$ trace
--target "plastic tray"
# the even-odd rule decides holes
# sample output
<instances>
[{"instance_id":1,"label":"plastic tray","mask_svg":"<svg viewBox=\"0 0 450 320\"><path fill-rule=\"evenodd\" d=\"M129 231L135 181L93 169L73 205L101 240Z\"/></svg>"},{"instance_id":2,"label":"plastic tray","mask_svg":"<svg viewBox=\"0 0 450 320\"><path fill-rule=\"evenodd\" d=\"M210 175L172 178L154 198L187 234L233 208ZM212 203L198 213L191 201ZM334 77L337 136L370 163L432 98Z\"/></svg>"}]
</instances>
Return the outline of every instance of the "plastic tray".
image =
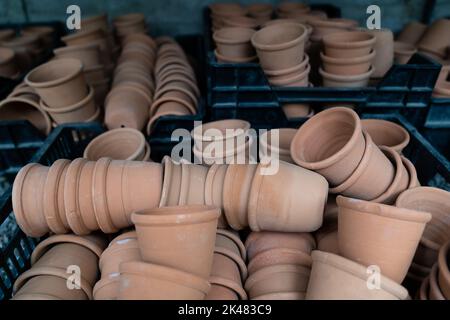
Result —
<instances>
[{"instance_id":1,"label":"plastic tray","mask_svg":"<svg viewBox=\"0 0 450 320\"><path fill-rule=\"evenodd\" d=\"M425 127L430 128L450 128L450 98L432 98L431 101L430 107L425 124Z\"/></svg>"}]
</instances>

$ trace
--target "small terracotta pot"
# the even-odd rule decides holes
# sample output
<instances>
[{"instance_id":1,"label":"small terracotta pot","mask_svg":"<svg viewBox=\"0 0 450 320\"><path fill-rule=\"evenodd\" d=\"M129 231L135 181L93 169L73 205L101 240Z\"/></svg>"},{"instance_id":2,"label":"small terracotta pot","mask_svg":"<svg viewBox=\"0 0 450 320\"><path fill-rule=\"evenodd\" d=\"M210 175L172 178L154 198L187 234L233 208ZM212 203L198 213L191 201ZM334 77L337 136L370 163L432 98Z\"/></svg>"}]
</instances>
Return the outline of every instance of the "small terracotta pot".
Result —
<instances>
[{"instance_id":1,"label":"small terracotta pot","mask_svg":"<svg viewBox=\"0 0 450 320\"><path fill-rule=\"evenodd\" d=\"M394 39L392 31L388 29L376 29L372 30L364 29L359 29L365 32L369 33L376 37L376 41L374 47L376 54L373 63L374 70L370 77L375 79L382 78L386 74L393 64L394 60Z\"/></svg>"},{"instance_id":2,"label":"small terracotta pot","mask_svg":"<svg viewBox=\"0 0 450 320\"><path fill-rule=\"evenodd\" d=\"M310 274L310 269L299 265L275 265L262 268L250 275L245 284L245 288L248 293L250 298L272 293L285 292L305 292L307 287Z\"/></svg>"},{"instance_id":3,"label":"small terracotta pot","mask_svg":"<svg viewBox=\"0 0 450 320\"><path fill-rule=\"evenodd\" d=\"M389 121L378 119L365 119L361 121L362 127L371 137L377 146L386 146L391 148L400 153L408 144L410 140L409 133L401 126Z\"/></svg>"},{"instance_id":4,"label":"small terracotta pot","mask_svg":"<svg viewBox=\"0 0 450 320\"><path fill-rule=\"evenodd\" d=\"M306 42L307 32L305 27L301 25L293 23L291 24L288 23L284 24L278 24L266 27L256 32L252 37L251 41L257 52L261 65L264 70L275 70L291 68L301 63L303 59L305 40Z\"/></svg>"},{"instance_id":5,"label":"small terracotta pot","mask_svg":"<svg viewBox=\"0 0 450 320\"><path fill-rule=\"evenodd\" d=\"M208 169L206 166L191 164L182 163L181 168L182 166L182 171L180 189L180 195L178 205L184 206L185 205L205 205L205 192L204 194L207 172L208 174Z\"/></svg>"},{"instance_id":6,"label":"small terracotta pot","mask_svg":"<svg viewBox=\"0 0 450 320\"><path fill-rule=\"evenodd\" d=\"M176 164L172 161L170 157L166 156L162 159L163 175L163 183L161 195L160 200L159 207L164 207L177 206L179 201L180 196L182 173L182 168L180 164Z\"/></svg>"},{"instance_id":7,"label":"small terracotta pot","mask_svg":"<svg viewBox=\"0 0 450 320\"><path fill-rule=\"evenodd\" d=\"M223 206L226 219L231 228L235 230L241 230L248 226L247 210L250 193L251 185L257 166L255 165L248 165L230 164L227 169L223 184Z\"/></svg>"},{"instance_id":8,"label":"small terracotta pot","mask_svg":"<svg viewBox=\"0 0 450 320\"><path fill-rule=\"evenodd\" d=\"M323 79L323 87L347 87L351 88L362 87L367 87L369 83L369 79L373 74L375 69L372 65L368 71L362 74L352 75L345 75L333 74L325 71L320 67L319 72Z\"/></svg>"},{"instance_id":9,"label":"small terracotta pot","mask_svg":"<svg viewBox=\"0 0 450 320\"><path fill-rule=\"evenodd\" d=\"M446 57L447 48L450 44L450 42L446 36L446 32L450 26L450 19L437 19L428 27L418 43L418 48L425 51L430 52L442 58Z\"/></svg>"},{"instance_id":10,"label":"small terracotta pot","mask_svg":"<svg viewBox=\"0 0 450 320\"><path fill-rule=\"evenodd\" d=\"M320 53L321 59L323 63L323 70L331 74L344 75L357 75L367 73L377 52L373 51L367 55L350 58L343 57L341 58L336 58L327 56L322 52Z\"/></svg>"},{"instance_id":11,"label":"small terracotta pot","mask_svg":"<svg viewBox=\"0 0 450 320\"><path fill-rule=\"evenodd\" d=\"M118 297L120 281L120 277L119 276L115 276L113 277L100 279L95 285L93 289L93 299L96 300L116 300Z\"/></svg>"},{"instance_id":12,"label":"small terracotta pot","mask_svg":"<svg viewBox=\"0 0 450 320\"><path fill-rule=\"evenodd\" d=\"M0 48L0 76L3 77L10 78L14 78L19 72L15 59L15 51L9 48Z\"/></svg>"},{"instance_id":13,"label":"small terracotta pot","mask_svg":"<svg viewBox=\"0 0 450 320\"><path fill-rule=\"evenodd\" d=\"M132 216L132 220L135 225L142 257L144 261L155 263L179 269L205 278L209 277L211 270L217 225L217 220L220 214L217 208L200 205L193 206L169 207L161 208L139 212L135 212Z\"/></svg>"},{"instance_id":14,"label":"small terracotta pot","mask_svg":"<svg viewBox=\"0 0 450 320\"><path fill-rule=\"evenodd\" d=\"M394 52L395 62L399 64L407 64L410 59L417 51L416 47L415 46L408 43L407 43L396 41L394 44Z\"/></svg>"},{"instance_id":15,"label":"small terracotta pot","mask_svg":"<svg viewBox=\"0 0 450 320\"><path fill-rule=\"evenodd\" d=\"M363 57L369 55L372 50L375 43L376 39L373 35L365 32L359 31L346 31L348 32L336 33L330 34L323 37L324 48L326 56L333 58L354 58Z\"/></svg>"},{"instance_id":16,"label":"small terracotta pot","mask_svg":"<svg viewBox=\"0 0 450 320\"><path fill-rule=\"evenodd\" d=\"M247 300L247 295L243 288L242 283L241 277L238 266L232 259L226 256L219 253L214 253L213 264L210 279L210 283L223 286L232 290L243 300Z\"/></svg>"},{"instance_id":17,"label":"small terracotta pot","mask_svg":"<svg viewBox=\"0 0 450 320\"><path fill-rule=\"evenodd\" d=\"M91 161L95 161L103 157L109 157L115 160L143 160L145 153L146 142L143 134L139 131L129 128L118 128L106 132L98 136L90 142L84 151L83 157Z\"/></svg>"},{"instance_id":18,"label":"small terracotta pot","mask_svg":"<svg viewBox=\"0 0 450 320\"><path fill-rule=\"evenodd\" d=\"M213 206L217 207L221 209L221 214L218 221L218 228L227 228L228 224L223 210L223 195L224 181L228 166L229 165L223 165L213 164L209 169L206 177L205 186L205 192L204 196L205 200L205 204L209 206Z\"/></svg>"},{"instance_id":19,"label":"small terracotta pot","mask_svg":"<svg viewBox=\"0 0 450 320\"><path fill-rule=\"evenodd\" d=\"M308 22L313 28L312 38L313 38L317 41L321 41L323 37L329 34L342 32L348 30L352 29L358 26L358 22L354 20L338 18L332 18L328 19L313 19Z\"/></svg>"},{"instance_id":20,"label":"small terracotta pot","mask_svg":"<svg viewBox=\"0 0 450 320\"><path fill-rule=\"evenodd\" d=\"M306 295L306 300L406 300L408 297L408 291L403 287L385 276L380 275L380 289L373 289L367 284L372 283L370 278L371 274L366 267L355 262L334 254L317 251L313 251L312 254L313 263Z\"/></svg>"},{"instance_id":21,"label":"small terracotta pot","mask_svg":"<svg viewBox=\"0 0 450 320\"><path fill-rule=\"evenodd\" d=\"M124 300L203 300L210 289L210 285L206 279L197 276L186 272L164 266L142 262L128 262L120 264L120 285L118 299Z\"/></svg>"},{"instance_id":22,"label":"small terracotta pot","mask_svg":"<svg viewBox=\"0 0 450 320\"><path fill-rule=\"evenodd\" d=\"M314 114L314 110L312 110L309 104L298 103L289 103L291 104L286 104L282 105L282 109L284 114L288 120L299 118L309 118L313 116ZM288 162L290 161L284 160Z\"/></svg>"},{"instance_id":23,"label":"small terracotta pot","mask_svg":"<svg viewBox=\"0 0 450 320\"><path fill-rule=\"evenodd\" d=\"M205 296L205 300L239 300L239 298L236 292L229 288L225 286L216 284L211 284L211 287L206 297Z\"/></svg>"},{"instance_id":24,"label":"small terracotta pot","mask_svg":"<svg viewBox=\"0 0 450 320\"><path fill-rule=\"evenodd\" d=\"M294 162L290 155L290 146L293 139L297 131L296 129L286 128L282 128L280 129L274 129L267 131L259 136L259 156L262 162L268 163L272 157L278 158L283 161L287 162L294 163Z\"/></svg>"},{"instance_id":25,"label":"small terracotta pot","mask_svg":"<svg viewBox=\"0 0 450 320\"><path fill-rule=\"evenodd\" d=\"M129 261L140 261L142 260L139 249L139 246L136 238L128 238L130 239L116 240L113 245L109 246L102 254L99 261L99 267L101 272L102 278L111 278L115 276L120 274L119 267L121 263Z\"/></svg>"},{"instance_id":26,"label":"small terracotta pot","mask_svg":"<svg viewBox=\"0 0 450 320\"><path fill-rule=\"evenodd\" d=\"M412 21L407 24L397 36L396 40L400 42L406 43L414 46L415 45L417 44L425 32L427 28L427 25L417 21Z\"/></svg>"},{"instance_id":27,"label":"small terracotta pot","mask_svg":"<svg viewBox=\"0 0 450 320\"><path fill-rule=\"evenodd\" d=\"M332 187L340 184L344 181L349 178L361 160L365 149L365 141L362 132L361 123L357 113L350 109L340 107L338 108L332 108L321 112L312 117L303 125L299 129L291 144L291 155L295 162L302 167L316 171L325 177L329 182ZM326 133L322 128L327 128Z\"/></svg>"},{"instance_id":28,"label":"small terracotta pot","mask_svg":"<svg viewBox=\"0 0 450 320\"><path fill-rule=\"evenodd\" d=\"M310 268L312 264L312 260L309 254L297 250L285 248L274 248L259 253L249 262L248 267L248 272L252 274L263 268L270 266L287 264L294 265L298 265Z\"/></svg>"},{"instance_id":29,"label":"small terracotta pot","mask_svg":"<svg viewBox=\"0 0 450 320\"><path fill-rule=\"evenodd\" d=\"M249 63L254 62L257 58L256 54L255 56L254 56L242 58L232 58L224 56L217 52L217 50L214 50L214 54L217 60L217 62L222 63Z\"/></svg>"},{"instance_id":30,"label":"small terracotta pot","mask_svg":"<svg viewBox=\"0 0 450 320\"><path fill-rule=\"evenodd\" d=\"M381 273L397 282L401 283L406 275L413 258L426 224L431 218L431 214L413 210L405 209L339 196L336 201L339 207L338 234L339 250L344 257L354 260L367 266L376 265L380 268ZM387 233L390 237L384 237Z\"/></svg>"},{"instance_id":31,"label":"small terracotta pot","mask_svg":"<svg viewBox=\"0 0 450 320\"><path fill-rule=\"evenodd\" d=\"M101 64L100 63L100 52L98 44L86 44L63 47L54 50L55 57L59 59L60 58L72 58L80 60L82 63L84 68L87 68Z\"/></svg>"},{"instance_id":32,"label":"small terracotta pot","mask_svg":"<svg viewBox=\"0 0 450 320\"><path fill-rule=\"evenodd\" d=\"M268 80L271 85L277 86L296 87L307 87L309 83L309 78L308 76L310 72L311 68L311 67L308 63L305 70L304 70L300 73L293 75L282 76L274 78L270 77L269 76Z\"/></svg>"},{"instance_id":33,"label":"small terracotta pot","mask_svg":"<svg viewBox=\"0 0 450 320\"><path fill-rule=\"evenodd\" d=\"M438 259L438 266L439 270L438 275L438 283L444 297L448 300L450 299L450 279L449 262L450 249L449 251L450 245L450 241L446 241L448 242L440 248Z\"/></svg>"},{"instance_id":34,"label":"small terracotta pot","mask_svg":"<svg viewBox=\"0 0 450 320\"><path fill-rule=\"evenodd\" d=\"M61 38L61 42L62 40L67 46L87 44L106 38L106 34L104 30L100 28L95 28L97 29L92 29L80 30L76 32L67 35Z\"/></svg>"},{"instance_id":35,"label":"small terracotta pot","mask_svg":"<svg viewBox=\"0 0 450 320\"><path fill-rule=\"evenodd\" d=\"M26 76L25 81L28 85L34 88L41 98L43 102L51 108L64 108L78 103L88 96L89 91L82 72L83 66L80 60L72 59L56 59L41 65L34 69Z\"/></svg>"}]
</instances>

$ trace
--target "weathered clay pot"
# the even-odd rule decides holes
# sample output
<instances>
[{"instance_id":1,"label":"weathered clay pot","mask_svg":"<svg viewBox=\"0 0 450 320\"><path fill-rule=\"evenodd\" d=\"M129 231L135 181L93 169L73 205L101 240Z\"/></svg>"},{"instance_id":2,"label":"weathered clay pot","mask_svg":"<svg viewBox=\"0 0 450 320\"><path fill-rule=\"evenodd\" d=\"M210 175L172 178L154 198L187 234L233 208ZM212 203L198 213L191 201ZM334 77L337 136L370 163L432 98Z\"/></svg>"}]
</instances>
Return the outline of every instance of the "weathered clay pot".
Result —
<instances>
[{"instance_id":1,"label":"weathered clay pot","mask_svg":"<svg viewBox=\"0 0 450 320\"><path fill-rule=\"evenodd\" d=\"M446 52L447 48L450 44L450 42L446 36L446 32L450 26L450 19L439 19L435 21L428 27L418 43L418 48L425 51L430 52L442 58L446 58Z\"/></svg>"},{"instance_id":2,"label":"weathered clay pot","mask_svg":"<svg viewBox=\"0 0 450 320\"><path fill-rule=\"evenodd\" d=\"M296 129L286 128L279 129L273 129L268 131L264 133L259 136L259 156L262 162L266 163L270 161L271 158L277 158L277 159L291 163L294 163L290 155L290 146L293 139L297 131Z\"/></svg>"},{"instance_id":3,"label":"weathered clay pot","mask_svg":"<svg viewBox=\"0 0 450 320\"><path fill-rule=\"evenodd\" d=\"M295 265L299 265L311 268L312 260L309 254L297 250L286 248L274 248L259 253L249 262L248 267L248 272L252 274L263 268L270 266L277 265L282 265L286 264Z\"/></svg>"},{"instance_id":4,"label":"weathered clay pot","mask_svg":"<svg viewBox=\"0 0 450 320\"><path fill-rule=\"evenodd\" d=\"M241 230L248 226L247 210L250 193L251 185L257 166L252 164L246 165L232 164L228 166L223 183L223 206L226 219L231 228L237 230Z\"/></svg>"},{"instance_id":5,"label":"weathered clay pot","mask_svg":"<svg viewBox=\"0 0 450 320\"><path fill-rule=\"evenodd\" d=\"M330 189L331 193L339 194L364 200L371 200L376 198L383 194L391 185L394 179L395 171L393 164L391 162L375 144L372 140L371 136L364 130L364 136L366 144L365 150L362 159L355 170L348 179L336 187Z\"/></svg>"},{"instance_id":6,"label":"weathered clay pot","mask_svg":"<svg viewBox=\"0 0 450 320\"><path fill-rule=\"evenodd\" d=\"M19 72L15 59L15 51L9 48L0 48L0 76L3 77L9 78L13 78L17 76Z\"/></svg>"},{"instance_id":7,"label":"weathered clay pot","mask_svg":"<svg viewBox=\"0 0 450 320\"><path fill-rule=\"evenodd\" d=\"M84 152L83 156L90 161L95 161L103 157L109 157L116 160L135 160L139 161L144 159L146 142L143 134L139 131L129 128L118 128L106 132L98 136L89 143Z\"/></svg>"},{"instance_id":8,"label":"weathered clay pot","mask_svg":"<svg viewBox=\"0 0 450 320\"><path fill-rule=\"evenodd\" d=\"M438 263L439 272L438 273L438 283L441 290L445 298L448 300L450 299L450 279L449 262L450 249L449 251L450 245L450 241L446 241L448 242L443 246L441 248L439 252Z\"/></svg>"},{"instance_id":9,"label":"weathered clay pot","mask_svg":"<svg viewBox=\"0 0 450 320\"><path fill-rule=\"evenodd\" d=\"M391 148L400 153L408 144L410 140L409 133L401 126L392 122L384 120L378 119L363 119L361 121L362 127L370 136L374 142L378 146L386 146Z\"/></svg>"},{"instance_id":10,"label":"weathered clay pot","mask_svg":"<svg viewBox=\"0 0 450 320\"><path fill-rule=\"evenodd\" d=\"M299 24L294 23L290 24L286 23L287 24L277 24L266 27L258 31L253 35L251 40L253 45L256 49L261 65L264 70L275 70L291 68L301 63L303 59L305 40L306 42L307 32L305 27Z\"/></svg>"},{"instance_id":11,"label":"weathered clay pot","mask_svg":"<svg viewBox=\"0 0 450 320\"><path fill-rule=\"evenodd\" d=\"M132 216L132 220L136 227L141 254L144 261L176 268L205 278L209 277L211 270L217 225L217 220L221 212L214 207L210 207L202 205L188 206L168 207L136 212Z\"/></svg>"},{"instance_id":12,"label":"weathered clay pot","mask_svg":"<svg viewBox=\"0 0 450 320\"><path fill-rule=\"evenodd\" d=\"M383 77L391 67L394 61L394 39L392 31L388 29L376 29L372 30L364 29L359 29L365 32L369 33L375 36L376 40L374 47L376 54L373 63L374 70L370 77L378 79Z\"/></svg>"},{"instance_id":13,"label":"weathered clay pot","mask_svg":"<svg viewBox=\"0 0 450 320\"><path fill-rule=\"evenodd\" d=\"M349 178L361 160L365 149L365 142L359 117L353 110L346 108L338 107L340 108L332 108L321 112L312 117L303 125L299 129L291 144L291 155L295 162L302 167L316 171L325 177L329 182L332 187L340 184L344 181ZM327 128L326 132L322 128Z\"/></svg>"},{"instance_id":14,"label":"weathered clay pot","mask_svg":"<svg viewBox=\"0 0 450 320\"><path fill-rule=\"evenodd\" d=\"M34 88L45 104L52 108L64 108L78 103L88 96L89 91L82 72L83 66L80 60L72 59L56 59L41 65L34 69L26 76L25 81L28 85Z\"/></svg>"},{"instance_id":15,"label":"weathered clay pot","mask_svg":"<svg viewBox=\"0 0 450 320\"><path fill-rule=\"evenodd\" d=\"M239 298L236 292L229 288L225 286L217 284L211 284L211 287L206 297L205 296L205 300L239 300Z\"/></svg>"},{"instance_id":16,"label":"weathered clay pot","mask_svg":"<svg viewBox=\"0 0 450 320\"><path fill-rule=\"evenodd\" d=\"M163 175L163 183L159 207L167 207L174 206L178 205L180 195L182 174L182 168L180 164L175 164L170 157L166 156L162 159Z\"/></svg>"},{"instance_id":17,"label":"weathered clay pot","mask_svg":"<svg viewBox=\"0 0 450 320\"><path fill-rule=\"evenodd\" d=\"M232 259L220 253L214 253L213 264L210 279L210 283L223 286L232 290L243 300L247 300L247 295L243 288L241 277L238 266Z\"/></svg>"},{"instance_id":18,"label":"weathered clay pot","mask_svg":"<svg viewBox=\"0 0 450 320\"><path fill-rule=\"evenodd\" d=\"M409 60L412 56L414 54L418 51L417 50L415 46L408 43L407 43L396 41L394 44L394 52L395 62L401 64L407 64Z\"/></svg>"},{"instance_id":19,"label":"weathered clay pot","mask_svg":"<svg viewBox=\"0 0 450 320\"><path fill-rule=\"evenodd\" d=\"M168 267L142 262L128 262L120 264L120 282L118 299L125 300L203 300L207 294L210 288L209 282L205 279L189 273Z\"/></svg>"},{"instance_id":20,"label":"weathered clay pot","mask_svg":"<svg viewBox=\"0 0 450 320\"><path fill-rule=\"evenodd\" d=\"M218 228L227 228L228 226L223 208L223 195L224 181L228 166L227 164L223 165L215 164L210 167L207 174L205 184L205 192L204 196L206 205L213 206L217 207L221 209L221 214L218 221Z\"/></svg>"},{"instance_id":21,"label":"weathered clay pot","mask_svg":"<svg viewBox=\"0 0 450 320\"><path fill-rule=\"evenodd\" d=\"M306 300L406 300L408 297L408 292L405 288L383 275L380 275L380 289L373 289L367 284L372 284L371 278L371 274L366 267L355 262L334 254L317 251L313 251L312 254L313 263L306 295Z\"/></svg>"},{"instance_id":22,"label":"weathered clay pot","mask_svg":"<svg viewBox=\"0 0 450 320\"><path fill-rule=\"evenodd\" d=\"M100 279L95 285L93 289L93 299L96 300L116 300L118 296L119 290L120 280L120 276L117 275L112 277Z\"/></svg>"},{"instance_id":23,"label":"weathered clay pot","mask_svg":"<svg viewBox=\"0 0 450 320\"><path fill-rule=\"evenodd\" d=\"M259 164L256 170L252 183L248 205L248 219L250 227L253 231L261 231L265 230L272 231L295 232L309 232L317 230L322 224L323 215L328 193L328 184L325 178L316 173L286 162L280 161L278 169L275 174L269 175L266 173L273 171L273 168ZM287 200L291 204L287 208L285 205ZM314 193L314 197L310 196Z\"/></svg>"},{"instance_id":24,"label":"weathered clay pot","mask_svg":"<svg viewBox=\"0 0 450 320\"><path fill-rule=\"evenodd\" d=\"M433 217L428 213L395 207L339 196L336 201L339 207L338 232L339 251L345 257L367 266L374 265L379 266L381 274L401 284L406 275L413 258L426 224ZM389 233L389 237L384 236Z\"/></svg>"},{"instance_id":25,"label":"weathered clay pot","mask_svg":"<svg viewBox=\"0 0 450 320\"><path fill-rule=\"evenodd\" d=\"M407 24L397 36L396 40L400 42L406 43L414 46L415 45L417 44L425 32L427 28L427 25L417 21L412 21Z\"/></svg>"},{"instance_id":26,"label":"weathered clay pot","mask_svg":"<svg viewBox=\"0 0 450 320\"><path fill-rule=\"evenodd\" d=\"M372 50L376 40L374 36L368 33L360 31L349 31L345 32L339 33L334 33L327 35L323 37L324 49L326 56L333 58L354 58L363 57L369 55Z\"/></svg>"},{"instance_id":27,"label":"weathered clay pot","mask_svg":"<svg viewBox=\"0 0 450 320\"><path fill-rule=\"evenodd\" d=\"M373 75L375 69L372 65L368 71L362 74L352 75L345 75L333 74L325 71L321 68L319 68L319 72L322 77L323 81L323 87L347 87L351 88L360 87L364 87L368 86L369 82L369 78Z\"/></svg>"},{"instance_id":28,"label":"weathered clay pot","mask_svg":"<svg viewBox=\"0 0 450 320\"><path fill-rule=\"evenodd\" d=\"M310 274L310 269L299 265L275 265L262 268L250 275L245 284L245 288L248 293L250 298L257 297L265 294L283 292L305 292L307 287Z\"/></svg>"},{"instance_id":29,"label":"weathered clay pot","mask_svg":"<svg viewBox=\"0 0 450 320\"><path fill-rule=\"evenodd\" d=\"M367 73L377 52L373 51L367 55L350 58L344 57L340 58L330 57L321 52L320 54L323 65L323 70L331 74L346 75L355 75Z\"/></svg>"},{"instance_id":30,"label":"weathered clay pot","mask_svg":"<svg viewBox=\"0 0 450 320\"><path fill-rule=\"evenodd\" d=\"M191 164L184 163L180 166L182 167L182 171L180 187L180 194L179 198L178 205L182 206L187 205L205 205L205 192L204 194L207 172L208 174L208 169L206 166Z\"/></svg>"}]
</instances>

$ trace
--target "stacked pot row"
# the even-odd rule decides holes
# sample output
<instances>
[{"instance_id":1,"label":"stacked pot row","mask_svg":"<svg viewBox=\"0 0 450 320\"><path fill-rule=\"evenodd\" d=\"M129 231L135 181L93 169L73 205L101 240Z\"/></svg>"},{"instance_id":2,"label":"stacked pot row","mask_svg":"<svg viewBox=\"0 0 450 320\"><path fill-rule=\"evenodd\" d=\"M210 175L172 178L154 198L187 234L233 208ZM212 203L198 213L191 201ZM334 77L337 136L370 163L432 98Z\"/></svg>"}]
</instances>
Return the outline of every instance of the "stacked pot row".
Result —
<instances>
[{"instance_id":1,"label":"stacked pot row","mask_svg":"<svg viewBox=\"0 0 450 320\"><path fill-rule=\"evenodd\" d=\"M40 98L40 108L49 114L56 124L61 124L71 122L85 122L96 121L100 118L101 111L94 98L94 91L93 87L87 85L83 71L83 65L81 61L77 59L67 58L50 61L37 67L28 73L25 79L25 83L29 86L33 88Z\"/></svg>"},{"instance_id":2,"label":"stacked pot row","mask_svg":"<svg viewBox=\"0 0 450 320\"><path fill-rule=\"evenodd\" d=\"M254 232L247 237L245 244L249 260L248 267L249 276L245 283L245 287L251 300L301 300L305 298L306 291L309 279L312 261L310 254L314 250L316 245L312 236L307 233Z\"/></svg>"},{"instance_id":3,"label":"stacked pot row","mask_svg":"<svg viewBox=\"0 0 450 320\"><path fill-rule=\"evenodd\" d=\"M420 290L418 294L418 298L422 300L450 300L450 266L449 262L450 252L450 240L444 245L442 246L439 252L439 257L437 262L432 266L431 272L429 276L423 280Z\"/></svg>"},{"instance_id":4,"label":"stacked pot row","mask_svg":"<svg viewBox=\"0 0 450 320\"><path fill-rule=\"evenodd\" d=\"M374 70L372 63L376 54L374 47L376 40L375 36L369 33L361 31L348 31L346 32L329 34L323 37L324 49L320 54L323 67L319 71L323 79L323 85L326 87L363 87L368 85L370 77Z\"/></svg>"},{"instance_id":5,"label":"stacked pot row","mask_svg":"<svg viewBox=\"0 0 450 320\"><path fill-rule=\"evenodd\" d=\"M115 30L116 35L118 38L121 44L127 36L135 34L148 34L149 30L145 20L145 15L141 13L131 13L118 16L113 19L113 23Z\"/></svg>"},{"instance_id":6,"label":"stacked pot row","mask_svg":"<svg viewBox=\"0 0 450 320\"><path fill-rule=\"evenodd\" d=\"M127 36L123 41L121 53L114 73L112 89L108 94L105 101L105 125L110 129L123 127L132 128L141 131L146 125L148 118L148 111L153 101L153 95L155 88L152 72L155 66L156 48L156 44L152 38L144 34L136 34Z\"/></svg>"},{"instance_id":7,"label":"stacked pot row","mask_svg":"<svg viewBox=\"0 0 450 320\"><path fill-rule=\"evenodd\" d=\"M31 268L20 275L14 284L13 289L13 300L88 300L93 298L93 287L98 277L98 262L103 250L106 246L106 242L104 238L97 235L93 235L82 237L68 234L70 235L55 235L48 238L41 242L34 250L31 256Z\"/></svg>"},{"instance_id":8,"label":"stacked pot row","mask_svg":"<svg viewBox=\"0 0 450 320\"><path fill-rule=\"evenodd\" d=\"M173 39L169 37L161 37L157 39L156 61L154 70L155 84L156 84L154 100L148 112L150 119L147 124L147 132L149 135L153 132L154 125L160 117L167 115L176 115L180 116L196 114L198 110L198 104L200 97L200 93L197 82L195 72L190 64L186 55L180 45Z\"/></svg>"},{"instance_id":9,"label":"stacked pot row","mask_svg":"<svg viewBox=\"0 0 450 320\"><path fill-rule=\"evenodd\" d=\"M348 108L337 107L321 112L310 119L302 126L298 130L291 144L291 156L299 166L315 171L327 179L331 187L329 192L381 203L392 204L400 193L406 189L418 186L416 171L411 162L398 153L409 142L409 137L404 129L394 124L383 126L384 122L380 123L375 120L370 120L362 123L355 111ZM394 142L388 141L395 148L377 145L372 138L372 131L374 136L386 137L385 127L390 128ZM380 137L378 143L386 143ZM324 126L328 130L323 130Z\"/></svg>"},{"instance_id":10,"label":"stacked pot row","mask_svg":"<svg viewBox=\"0 0 450 320\"><path fill-rule=\"evenodd\" d=\"M160 164L140 161L124 161L102 158L96 162L80 158L71 161L59 158L50 168L33 162L22 168L16 177L13 188L13 207L17 223L28 236L39 237L51 232L58 234L65 233L69 231L79 235L85 235L99 229L105 233L113 233L132 224L131 219L131 213L139 209L157 207L161 196L162 180L162 169Z\"/></svg>"}]
</instances>

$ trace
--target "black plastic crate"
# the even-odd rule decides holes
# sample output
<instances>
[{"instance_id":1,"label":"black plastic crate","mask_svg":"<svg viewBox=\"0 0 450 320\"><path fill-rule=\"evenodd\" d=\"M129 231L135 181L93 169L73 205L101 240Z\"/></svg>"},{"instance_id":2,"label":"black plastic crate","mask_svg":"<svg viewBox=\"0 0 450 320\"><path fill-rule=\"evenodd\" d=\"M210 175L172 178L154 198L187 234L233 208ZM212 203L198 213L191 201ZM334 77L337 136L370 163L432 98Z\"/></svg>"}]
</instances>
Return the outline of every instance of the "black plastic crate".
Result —
<instances>
[{"instance_id":1,"label":"black plastic crate","mask_svg":"<svg viewBox=\"0 0 450 320\"><path fill-rule=\"evenodd\" d=\"M430 107L425 124L425 127L430 128L450 128L450 98L432 98L431 100Z\"/></svg>"},{"instance_id":2,"label":"black plastic crate","mask_svg":"<svg viewBox=\"0 0 450 320\"><path fill-rule=\"evenodd\" d=\"M445 156L450 161L450 127L446 128L424 128L421 130L423 134L431 144Z\"/></svg>"}]
</instances>

